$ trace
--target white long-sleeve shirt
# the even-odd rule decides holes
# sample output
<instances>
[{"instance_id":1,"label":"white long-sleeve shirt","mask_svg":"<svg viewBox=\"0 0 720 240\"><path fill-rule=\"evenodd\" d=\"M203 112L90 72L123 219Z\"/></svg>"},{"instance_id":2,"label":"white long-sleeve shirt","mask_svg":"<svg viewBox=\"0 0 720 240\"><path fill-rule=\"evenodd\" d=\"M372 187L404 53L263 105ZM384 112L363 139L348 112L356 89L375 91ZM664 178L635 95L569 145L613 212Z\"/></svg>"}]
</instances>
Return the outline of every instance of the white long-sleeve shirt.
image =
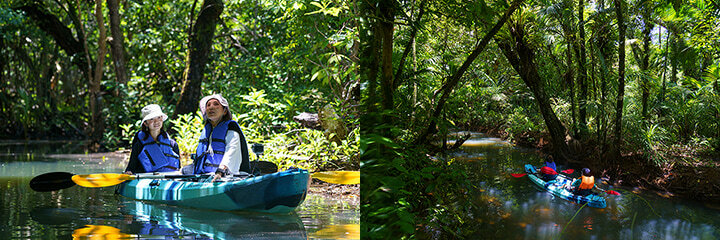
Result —
<instances>
[{"instance_id":1,"label":"white long-sleeve shirt","mask_svg":"<svg viewBox=\"0 0 720 240\"><path fill-rule=\"evenodd\" d=\"M222 165L227 166L232 174L239 174L239 170L242 162L241 144L247 144L245 141L241 142L239 133L235 131L229 130L228 131L225 137L225 152L221 161L219 165L222 166Z\"/></svg>"}]
</instances>

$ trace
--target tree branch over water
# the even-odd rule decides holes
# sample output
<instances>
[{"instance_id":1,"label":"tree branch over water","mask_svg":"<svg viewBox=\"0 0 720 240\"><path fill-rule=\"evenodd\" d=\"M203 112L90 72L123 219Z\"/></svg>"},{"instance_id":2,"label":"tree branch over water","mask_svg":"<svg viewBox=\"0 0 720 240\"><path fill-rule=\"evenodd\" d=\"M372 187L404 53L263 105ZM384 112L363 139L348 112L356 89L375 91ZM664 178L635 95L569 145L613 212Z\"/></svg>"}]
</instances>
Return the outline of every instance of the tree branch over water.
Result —
<instances>
[{"instance_id":1,"label":"tree branch over water","mask_svg":"<svg viewBox=\"0 0 720 240\"><path fill-rule=\"evenodd\" d=\"M436 126L438 117L439 117L443 107L453 89L459 82L462 76L467 70L474 60L482 53L489 42L507 21L512 13L519 7L523 0L515 0L508 8L504 15L503 15L488 33L480 40L472 52L466 59L463 64L456 73L452 75L449 79L435 95L442 93L437 105L434 110L427 129L423 131L415 141L415 143L423 143L427 140L427 136L433 132Z\"/></svg>"}]
</instances>

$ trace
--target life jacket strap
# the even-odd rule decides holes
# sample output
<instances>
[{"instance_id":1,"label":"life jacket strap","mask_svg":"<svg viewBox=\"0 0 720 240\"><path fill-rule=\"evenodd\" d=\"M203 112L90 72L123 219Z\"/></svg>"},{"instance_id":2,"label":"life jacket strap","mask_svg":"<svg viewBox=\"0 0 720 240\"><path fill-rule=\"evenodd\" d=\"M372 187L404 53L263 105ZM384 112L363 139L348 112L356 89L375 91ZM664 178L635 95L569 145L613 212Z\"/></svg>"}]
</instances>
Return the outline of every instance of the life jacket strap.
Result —
<instances>
[{"instance_id":1,"label":"life jacket strap","mask_svg":"<svg viewBox=\"0 0 720 240\"><path fill-rule=\"evenodd\" d=\"M212 164L208 162L206 162L202 165L205 167L219 167L219 165L217 164Z\"/></svg>"},{"instance_id":2,"label":"life jacket strap","mask_svg":"<svg viewBox=\"0 0 720 240\"><path fill-rule=\"evenodd\" d=\"M168 168L173 170L177 170L180 169L173 166L169 165L165 166L162 167L164 168Z\"/></svg>"},{"instance_id":3,"label":"life jacket strap","mask_svg":"<svg viewBox=\"0 0 720 240\"><path fill-rule=\"evenodd\" d=\"M225 140L224 139L212 138L213 143L214 142L218 142L225 143ZM203 138L198 141L200 142L209 142L208 138Z\"/></svg>"}]
</instances>

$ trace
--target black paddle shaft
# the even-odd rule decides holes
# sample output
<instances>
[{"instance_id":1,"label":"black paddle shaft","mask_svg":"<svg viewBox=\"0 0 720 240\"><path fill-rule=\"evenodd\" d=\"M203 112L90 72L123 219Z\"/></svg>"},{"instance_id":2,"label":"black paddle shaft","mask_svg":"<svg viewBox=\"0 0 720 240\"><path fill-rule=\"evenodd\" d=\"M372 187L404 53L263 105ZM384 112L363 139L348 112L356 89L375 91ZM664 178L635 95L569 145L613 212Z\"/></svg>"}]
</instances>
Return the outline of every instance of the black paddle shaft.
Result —
<instances>
[{"instance_id":1,"label":"black paddle shaft","mask_svg":"<svg viewBox=\"0 0 720 240\"><path fill-rule=\"evenodd\" d=\"M77 185L72 181L72 177L74 174L66 172L50 172L35 177L31 180L29 184L31 189L35 191L41 192L45 192L54 191L71 187Z\"/></svg>"}]
</instances>

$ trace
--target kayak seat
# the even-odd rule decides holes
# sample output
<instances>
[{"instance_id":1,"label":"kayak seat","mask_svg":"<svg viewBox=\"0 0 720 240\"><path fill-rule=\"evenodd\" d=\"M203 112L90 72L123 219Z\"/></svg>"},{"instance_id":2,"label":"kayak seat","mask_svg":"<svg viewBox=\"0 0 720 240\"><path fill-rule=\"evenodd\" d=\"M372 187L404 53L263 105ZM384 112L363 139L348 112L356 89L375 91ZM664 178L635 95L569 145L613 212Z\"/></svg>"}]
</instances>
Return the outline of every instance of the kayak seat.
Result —
<instances>
[{"instance_id":1,"label":"kayak seat","mask_svg":"<svg viewBox=\"0 0 720 240\"><path fill-rule=\"evenodd\" d=\"M271 173L274 173L278 171L278 166L274 163L267 161L252 161L250 162L249 163L249 167L254 175L259 175Z\"/></svg>"}]
</instances>

